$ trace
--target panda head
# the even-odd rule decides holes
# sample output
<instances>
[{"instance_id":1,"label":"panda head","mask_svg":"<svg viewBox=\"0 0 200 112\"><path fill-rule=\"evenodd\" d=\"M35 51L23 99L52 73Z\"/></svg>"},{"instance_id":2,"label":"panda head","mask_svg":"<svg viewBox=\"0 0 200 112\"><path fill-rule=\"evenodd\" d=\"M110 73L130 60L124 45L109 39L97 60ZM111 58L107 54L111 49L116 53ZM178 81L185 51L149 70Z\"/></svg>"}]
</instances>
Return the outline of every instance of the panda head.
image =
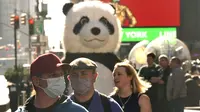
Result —
<instances>
[{"instance_id":1,"label":"panda head","mask_svg":"<svg viewBox=\"0 0 200 112\"><path fill-rule=\"evenodd\" d=\"M121 41L121 25L115 14L115 9L112 5L98 1L84 1L86 2L81 2L76 4L70 3L66 3L63 7L63 13L65 14L66 18L65 25L63 42L64 46L66 52L71 52L76 53L74 52L93 53L98 53L115 52L119 49Z\"/></svg>"}]
</instances>

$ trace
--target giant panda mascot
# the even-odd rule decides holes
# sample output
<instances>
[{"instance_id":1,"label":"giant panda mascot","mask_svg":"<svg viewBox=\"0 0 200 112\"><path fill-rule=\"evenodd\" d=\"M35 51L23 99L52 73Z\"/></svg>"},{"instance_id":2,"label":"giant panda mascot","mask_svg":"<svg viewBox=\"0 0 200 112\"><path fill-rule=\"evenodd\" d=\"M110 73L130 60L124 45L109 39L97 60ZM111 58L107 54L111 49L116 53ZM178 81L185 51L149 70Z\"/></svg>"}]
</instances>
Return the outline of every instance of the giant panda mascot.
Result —
<instances>
[{"instance_id":1,"label":"giant panda mascot","mask_svg":"<svg viewBox=\"0 0 200 112\"><path fill-rule=\"evenodd\" d=\"M120 46L121 42L121 25L115 14L115 10L113 6L109 4L98 1L85 1L74 4L72 3L66 3L63 7L63 12L66 17L64 33L63 44L65 51L65 57L63 60L64 63L69 63L75 59L81 57L85 57L90 59L96 62L98 67L97 66L97 71L99 74L97 79L95 83L95 88L99 91L107 95L113 91L114 83L112 75L112 71L116 63L121 61L115 54L118 50Z\"/></svg>"}]
</instances>

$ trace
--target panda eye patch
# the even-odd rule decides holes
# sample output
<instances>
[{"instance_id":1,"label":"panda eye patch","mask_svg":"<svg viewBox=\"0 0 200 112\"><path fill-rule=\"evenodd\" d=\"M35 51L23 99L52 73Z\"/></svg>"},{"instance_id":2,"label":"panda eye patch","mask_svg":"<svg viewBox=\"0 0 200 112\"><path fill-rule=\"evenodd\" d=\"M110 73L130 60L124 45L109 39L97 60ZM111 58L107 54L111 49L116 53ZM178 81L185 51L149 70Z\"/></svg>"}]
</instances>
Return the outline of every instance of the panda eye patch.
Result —
<instances>
[{"instance_id":1,"label":"panda eye patch","mask_svg":"<svg viewBox=\"0 0 200 112\"><path fill-rule=\"evenodd\" d=\"M81 19L77 22L79 23L76 23L73 29L74 34L77 34L75 35L79 34L82 28L85 24L89 22L89 18L86 16L85 16L81 17Z\"/></svg>"},{"instance_id":2,"label":"panda eye patch","mask_svg":"<svg viewBox=\"0 0 200 112\"><path fill-rule=\"evenodd\" d=\"M108 24L108 20L104 17L101 17L99 21L106 25Z\"/></svg>"},{"instance_id":3,"label":"panda eye patch","mask_svg":"<svg viewBox=\"0 0 200 112\"><path fill-rule=\"evenodd\" d=\"M89 22L89 18L85 16L83 16L80 20L80 24L84 24Z\"/></svg>"},{"instance_id":4,"label":"panda eye patch","mask_svg":"<svg viewBox=\"0 0 200 112\"><path fill-rule=\"evenodd\" d=\"M113 24L109 22L107 18L103 17L102 17L98 20L105 26L106 26L109 31L109 32L111 35L114 34L115 30Z\"/></svg>"}]
</instances>

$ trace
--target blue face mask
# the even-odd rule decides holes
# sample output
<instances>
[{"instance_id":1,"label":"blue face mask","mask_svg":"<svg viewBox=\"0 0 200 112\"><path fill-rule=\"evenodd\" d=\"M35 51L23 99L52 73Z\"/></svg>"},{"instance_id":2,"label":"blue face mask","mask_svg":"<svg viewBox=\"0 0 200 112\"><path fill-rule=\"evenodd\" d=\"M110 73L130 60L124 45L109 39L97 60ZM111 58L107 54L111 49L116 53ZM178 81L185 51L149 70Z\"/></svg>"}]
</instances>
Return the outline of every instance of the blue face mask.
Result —
<instances>
[{"instance_id":1,"label":"blue face mask","mask_svg":"<svg viewBox=\"0 0 200 112\"><path fill-rule=\"evenodd\" d=\"M71 85L74 91L74 93L81 95L83 95L87 94L90 90L92 86L92 80L89 78L80 78L76 77L78 78L70 78Z\"/></svg>"}]
</instances>

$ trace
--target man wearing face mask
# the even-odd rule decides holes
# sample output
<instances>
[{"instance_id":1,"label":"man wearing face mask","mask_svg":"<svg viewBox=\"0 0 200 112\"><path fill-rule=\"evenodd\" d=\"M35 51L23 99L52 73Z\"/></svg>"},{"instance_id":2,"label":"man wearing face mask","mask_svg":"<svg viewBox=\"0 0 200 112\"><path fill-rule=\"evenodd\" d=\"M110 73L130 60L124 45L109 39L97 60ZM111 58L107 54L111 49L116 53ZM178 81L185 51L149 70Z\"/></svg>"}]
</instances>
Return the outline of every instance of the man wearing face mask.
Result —
<instances>
[{"instance_id":1,"label":"man wearing face mask","mask_svg":"<svg viewBox=\"0 0 200 112\"><path fill-rule=\"evenodd\" d=\"M62 95L64 91L65 87L64 78L62 68L64 66L69 66L69 65L61 63L60 59L55 55L51 53L47 53L49 54L45 54L41 55L32 62L30 69L30 75L36 94L28 99L23 107L21 107L15 112L63 112L67 111L72 112L87 112L87 110L83 107L75 103L73 103L70 99L66 99L63 103L59 102L60 98L60 95Z\"/></svg>"},{"instance_id":2,"label":"man wearing face mask","mask_svg":"<svg viewBox=\"0 0 200 112\"><path fill-rule=\"evenodd\" d=\"M77 103L85 107L90 112L122 112L122 110L118 103L111 98L104 95L94 89L94 84L98 74L96 70L97 66L92 60L85 58L80 58L76 59L70 63L71 69L68 77L71 83L72 88L74 91L74 92L71 97L72 100Z\"/></svg>"}]
</instances>

